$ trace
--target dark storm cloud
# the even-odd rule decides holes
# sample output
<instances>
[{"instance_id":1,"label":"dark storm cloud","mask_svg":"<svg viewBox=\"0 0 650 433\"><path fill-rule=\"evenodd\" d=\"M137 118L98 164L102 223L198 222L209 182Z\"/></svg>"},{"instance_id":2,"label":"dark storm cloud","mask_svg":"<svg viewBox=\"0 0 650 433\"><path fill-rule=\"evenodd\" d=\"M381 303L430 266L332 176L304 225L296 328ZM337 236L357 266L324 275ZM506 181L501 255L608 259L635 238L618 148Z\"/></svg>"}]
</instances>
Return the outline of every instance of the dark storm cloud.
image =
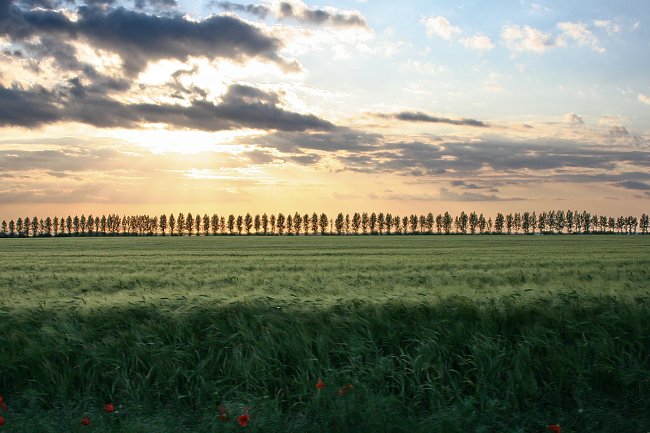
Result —
<instances>
[{"instance_id":1,"label":"dark storm cloud","mask_svg":"<svg viewBox=\"0 0 650 433\"><path fill-rule=\"evenodd\" d=\"M381 135L363 132L349 128L332 126L325 132L300 133L288 131L281 131L261 137L255 144L262 147L273 148L286 153L295 153L303 150L336 151L351 151L358 152L370 149L380 144Z\"/></svg>"},{"instance_id":2,"label":"dark storm cloud","mask_svg":"<svg viewBox=\"0 0 650 433\"><path fill-rule=\"evenodd\" d=\"M29 127L36 126L47 123L52 123L61 120L61 116L58 108L54 105L55 97L52 93L42 88L36 87L28 91L26 91L18 87L6 88L0 85L0 126L12 125Z\"/></svg>"},{"instance_id":3,"label":"dark storm cloud","mask_svg":"<svg viewBox=\"0 0 650 433\"><path fill-rule=\"evenodd\" d=\"M49 37L59 41L85 39L95 47L105 49L120 55L127 74L133 75L143 70L149 62L164 59L174 59L185 62L190 56L210 58L226 58L242 62L251 58L260 58L277 64L286 70L296 70L300 67L294 62L288 62L277 53L283 45L280 40L264 33L259 29L233 16L211 16L199 21L192 21L180 15L158 16L130 10L121 7L109 9L91 6L82 6L77 9L78 19L72 22L62 11L36 9L24 10L4 0L4 5L0 9L0 33L8 36L15 42L21 42L32 36Z\"/></svg>"},{"instance_id":4,"label":"dark storm cloud","mask_svg":"<svg viewBox=\"0 0 650 433\"><path fill-rule=\"evenodd\" d=\"M227 1L220 1L218 2L214 2L213 4L218 7L225 11L234 12L242 12L250 14L262 19L266 18L266 17L270 12L270 8L266 6L261 5L247 4L242 4L234 3Z\"/></svg>"},{"instance_id":5,"label":"dark storm cloud","mask_svg":"<svg viewBox=\"0 0 650 433\"><path fill-rule=\"evenodd\" d=\"M450 191L445 188L440 188L438 200L455 201L466 201L470 202L477 201L517 201L526 200L526 198L516 197L501 197L494 194L486 194L471 192L465 192L457 193L459 192Z\"/></svg>"},{"instance_id":6,"label":"dark storm cloud","mask_svg":"<svg viewBox=\"0 0 650 433\"><path fill-rule=\"evenodd\" d=\"M650 166L650 151L630 150L610 150L573 142L559 142L538 140L533 142L513 142L486 140L482 142L445 142L439 143L409 142L387 143L375 145L369 148L357 148L335 157L348 170L370 173L377 172L387 172L409 176L444 176L454 178L465 178L469 176L479 179L487 173L498 173L498 178L558 180L570 182L617 182L647 180L650 176L642 171ZM576 174L577 170L594 170L607 175L601 178L589 173ZM466 189L476 189L477 185L463 182L454 185ZM640 171L633 171L621 165L639 167ZM610 172L626 168L625 172L616 174ZM494 174L489 174L489 178L494 178ZM491 183L486 188L494 187Z\"/></svg>"},{"instance_id":7,"label":"dark storm cloud","mask_svg":"<svg viewBox=\"0 0 650 433\"><path fill-rule=\"evenodd\" d=\"M135 0L134 5L137 9L144 9L148 7L151 8L161 10L177 8L179 3L175 0Z\"/></svg>"},{"instance_id":8,"label":"dark storm cloud","mask_svg":"<svg viewBox=\"0 0 650 433\"><path fill-rule=\"evenodd\" d=\"M471 119L453 119L442 117L433 116L422 112L415 112L405 111L403 112L388 114L377 114L378 117L385 118L394 119L402 121L416 122L437 123L478 127L488 127L490 126L482 121Z\"/></svg>"},{"instance_id":9,"label":"dark storm cloud","mask_svg":"<svg viewBox=\"0 0 650 433\"><path fill-rule=\"evenodd\" d=\"M233 84L218 104L203 100L192 100L189 106L151 103L127 104L88 91L79 80L71 80L66 91L50 92L38 88L28 90L0 87L0 126L12 125L29 127L59 121L74 121L88 124L98 127L112 127L135 128L144 123L163 123L175 128L213 131L249 128L294 132L299 131L327 131L336 129L332 123L312 115L304 115L285 110L278 106L280 100L276 93L266 93L253 87Z\"/></svg>"},{"instance_id":10,"label":"dark storm cloud","mask_svg":"<svg viewBox=\"0 0 650 433\"><path fill-rule=\"evenodd\" d=\"M486 187L480 186L474 183L467 183L463 181L458 180L454 180L450 182L450 185L457 187L460 187L464 189L474 190L487 188Z\"/></svg>"},{"instance_id":11,"label":"dark storm cloud","mask_svg":"<svg viewBox=\"0 0 650 433\"><path fill-rule=\"evenodd\" d=\"M314 8L314 9L298 7L287 2L280 2L277 17L281 19L292 19L304 23L319 25L329 25L343 27L359 27L366 28L368 27L364 17L357 12L346 12L329 10ZM243 12L256 16L263 19L271 13L276 12L267 6L251 4L242 4L225 1L221 1L212 3L226 11Z\"/></svg>"},{"instance_id":12,"label":"dark storm cloud","mask_svg":"<svg viewBox=\"0 0 650 433\"><path fill-rule=\"evenodd\" d=\"M642 182L636 181L631 181L627 180L629 181L623 181L616 184L616 185L627 189L638 190L650 190L650 185L647 184Z\"/></svg>"}]
</instances>

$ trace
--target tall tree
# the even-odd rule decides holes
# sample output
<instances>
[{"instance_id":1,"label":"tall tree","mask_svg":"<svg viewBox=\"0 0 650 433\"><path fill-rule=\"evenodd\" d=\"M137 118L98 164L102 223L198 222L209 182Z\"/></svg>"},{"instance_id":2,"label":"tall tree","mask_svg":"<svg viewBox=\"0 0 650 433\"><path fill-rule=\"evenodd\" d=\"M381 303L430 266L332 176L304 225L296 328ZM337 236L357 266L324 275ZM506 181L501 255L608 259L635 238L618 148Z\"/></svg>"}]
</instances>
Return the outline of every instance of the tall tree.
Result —
<instances>
[{"instance_id":1,"label":"tall tree","mask_svg":"<svg viewBox=\"0 0 650 433\"><path fill-rule=\"evenodd\" d=\"M320 216L319 221L320 231L321 235L325 234L326 231L329 224L329 221L327 215L323 212Z\"/></svg>"},{"instance_id":2,"label":"tall tree","mask_svg":"<svg viewBox=\"0 0 650 433\"><path fill-rule=\"evenodd\" d=\"M361 216L362 215L357 212L353 213L352 222L351 228L352 227L353 234L357 235L361 226Z\"/></svg>"},{"instance_id":3,"label":"tall tree","mask_svg":"<svg viewBox=\"0 0 650 433\"><path fill-rule=\"evenodd\" d=\"M479 233L482 234L486 231L487 226L487 222L483 214L481 213L478 219L478 221Z\"/></svg>"},{"instance_id":4,"label":"tall tree","mask_svg":"<svg viewBox=\"0 0 650 433\"><path fill-rule=\"evenodd\" d=\"M412 234L416 234L418 226L419 221L417 215L413 214L412 214L409 216L409 220L410 230Z\"/></svg>"},{"instance_id":5,"label":"tall tree","mask_svg":"<svg viewBox=\"0 0 650 433\"><path fill-rule=\"evenodd\" d=\"M460 230L462 234L466 234L467 232L468 222L468 218L467 214L463 211L461 211L461 213L459 217L459 224Z\"/></svg>"},{"instance_id":6,"label":"tall tree","mask_svg":"<svg viewBox=\"0 0 650 433\"><path fill-rule=\"evenodd\" d=\"M288 235L292 235L293 229L293 218L291 214L288 214L286 218L286 230Z\"/></svg>"},{"instance_id":7,"label":"tall tree","mask_svg":"<svg viewBox=\"0 0 650 433\"><path fill-rule=\"evenodd\" d=\"M234 215L233 214L229 214L227 224L228 232L230 235L234 234L235 226L235 221L236 219Z\"/></svg>"},{"instance_id":8,"label":"tall tree","mask_svg":"<svg viewBox=\"0 0 650 433\"><path fill-rule=\"evenodd\" d=\"M443 229L445 233L445 234L449 234L451 230L452 224L452 218L449 212L445 212L442 222L443 224Z\"/></svg>"},{"instance_id":9,"label":"tall tree","mask_svg":"<svg viewBox=\"0 0 650 433\"><path fill-rule=\"evenodd\" d=\"M475 234L477 226L478 226L478 218L477 214L473 211L472 211L469 216L469 224L470 232L471 234Z\"/></svg>"},{"instance_id":10,"label":"tall tree","mask_svg":"<svg viewBox=\"0 0 650 433\"><path fill-rule=\"evenodd\" d=\"M313 234L317 234L319 225L318 215L314 212L311 217L311 224L312 232Z\"/></svg>"},{"instance_id":11,"label":"tall tree","mask_svg":"<svg viewBox=\"0 0 650 433\"><path fill-rule=\"evenodd\" d=\"M385 228L388 235L390 235L394 226L394 219L392 214L391 213L387 213L386 216Z\"/></svg>"},{"instance_id":12,"label":"tall tree","mask_svg":"<svg viewBox=\"0 0 650 433\"><path fill-rule=\"evenodd\" d=\"M271 233L274 234L275 234L276 228L276 216L273 214L272 213L270 217L271 229Z\"/></svg>"},{"instance_id":13,"label":"tall tree","mask_svg":"<svg viewBox=\"0 0 650 433\"><path fill-rule=\"evenodd\" d=\"M285 229L286 219L283 213L278 213L276 224L277 230L279 235L283 235Z\"/></svg>"},{"instance_id":14,"label":"tall tree","mask_svg":"<svg viewBox=\"0 0 650 433\"><path fill-rule=\"evenodd\" d=\"M377 228L378 218L376 213L374 212L372 212L370 216L370 226L369 224L371 234L375 234L377 232Z\"/></svg>"},{"instance_id":15,"label":"tall tree","mask_svg":"<svg viewBox=\"0 0 650 433\"><path fill-rule=\"evenodd\" d=\"M246 233L248 235L250 234L253 224L253 219L249 212L245 215L244 222Z\"/></svg>"},{"instance_id":16,"label":"tall tree","mask_svg":"<svg viewBox=\"0 0 650 433\"><path fill-rule=\"evenodd\" d=\"M344 217L342 213L339 213L335 221L335 230L337 235L341 235L343 233L344 225Z\"/></svg>"},{"instance_id":17,"label":"tall tree","mask_svg":"<svg viewBox=\"0 0 650 433\"><path fill-rule=\"evenodd\" d=\"M513 223L513 227L516 233L518 234L520 230L522 225L522 220L521 215L520 213L516 213L514 214Z\"/></svg>"},{"instance_id":18,"label":"tall tree","mask_svg":"<svg viewBox=\"0 0 650 433\"><path fill-rule=\"evenodd\" d=\"M243 230L243 217L240 215L238 215L236 220L236 224L237 230L238 235L241 235Z\"/></svg>"},{"instance_id":19,"label":"tall tree","mask_svg":"<svg viewBox=\"0 0 650 433\"><path fill-rule=\"evenodd\" d=\"M194 218L192 214L193 213L188 213L186 218L185 221L185 228L189 236L193 236L194 226Z\"/></svg>"},{"instance_id":20,"label":"tall tree","mask_svg":"<svg viewBox=\"0 0 650 433\"><path fill-rule=\"evenodd\" d=\"M293 219L294 229L294 234L299 236L301 228L302 220L302 219L301 215L297 212L295 212Z\"/></svg>"},{"instance_id":21,"label":"tall tree","mask_svg":"<svg viewBox=\"0 0 650 433\"><path fill-rule=\"evenodd\" d=\"M506 226L507 234L511 234L513 226L514 220L513 213L512 215L511 213L506 216Z\"/></svg>"},{"instance_id":22,"label":"tall tree","mask_svg":"<svg viewBox=\"0 0 650 433\"><path fill-rule=\"evenodd\" d=\"M195 216L194 227L196 235L199 236L201 231L201 218L200 213L196 213Z\"/></svg>"},{"instance_id":23,"label":"tall tree","mask_svg":"<svg viewBox=\"0 0 650 433\"><path fill-rule=\"evenodd\" d=\"M262 230L264 235L266 235L268 231L268 217L266 213L264 213L261 218L262 224Z\"/></svg>"},{"instance_id":24,"label":"tall tree","mask_svg":"<svg viewBox=\"0 0 650 433\"><path fill-rule=\"evenodd\" d=\"M170 235L173 236L176 223L175 218L173 214L170 214L168 221L170 231Z\"/></svg>"},{"instance_id":25,"label":"tall tree","mask_svg":"<svg viewBox=\"0 0 650 433\"><path fill-rule=\"evenodd\" d=\"M177 223L177 232L179 236L183 236L184 235L185 225L185 216L183 213L179 213L176 221Z\"/></svg>"},{"instance_id":26,"label":"tall tree","mask_svg":"<svg viewBox=\"0 0 650 433\"><path fill-rule=\"evenodd\" d=\"M25 218L23 221L23 231L25 236L28 237L29 237L31 228L31 221L29 217L25 217Z\"/></svg>"},{"instance_id":27,"label":"tall tree","mask_svg":"<svg viewBox=\"0 0 650 433\"><path fill-rule=\"evenodd\" d=\"M308 214L304 214L302 220L303 228L303 232L305 235L309 235L308 234L310 223L310 219Z\"/></svg>"},{"instance_id":28,"label":"tall tree","mask_svg":"<svg viewBox=\"0 0 650 433\"><path fill-rule=\"evenodd\" d=\"M363 212L361 218L361 222L362 234L366 234L368 232L369 222L369 217L367 212Z\"/></svg>"},{"instance_id":29,"label":"tall tree","mask_svg":"<svg viewBox=\"0 0 650 433\"><path fill-rule=\"evenodd\" d=\"M528 234L530 231L530 226L531 228L530 221L530 213L528 212L524 212L522 218L522 227L524 234Z\"/></svg>"},{"instance_id":30,"label":"tall tree","mask_svg":"<svg viewBox=\"0 0 650 433\"><path fill-rule=\"evenodd\" d=\"M162 236L165 236L165 234L167 227L167 217L165 214L161 214L159 220L159 225Z\"/></svg>"},{"instance_id":31,"label":"tall tree","mask_svg":"<svg viewBox=\"0 0 650 433\"><path fill-rule=\"evenodd\" d=\"M67 216L65 223L65 228L68 235L70 235L72 230L72 219L70 215Z\"/></svg>"},{"instance_id":32,"label":"tall tree","mask_svg":"<svg viewBox=\"0 0 650 433\"><path fill-rule=\"evenodd\" d=\"M52 221L51 217L47 216L45 220L45 232L46 236L52 236L52 230L53 226L52 225Z\"/></svg>"},{"instance_id":33,"label":"tall tree","mask_svg":"<svg viewBox=\"0 0 650 433\"><path fill-rule=\"evenodd\" d=\"M650 224L650 219L648 215L648 214L643 213L641 216L640 220L640 224L641 232L644 234L648 234L648 232Z\"/></svg>"},{"instance_id":34,"label":"tall tree","mask_svg":"<svg viewBox=\"0 0 650 433\"><path fill-rule=\"evenodd\" d=\"M16 225L12 219L9 223L9 233L11 237L15 236Z\"/></svg>"},{"instance_id":35,"label":"tall tree","mask_svg":"<svg viewBox=\"0 0 650 433\"><path fill-rule=\"evenodd\" d=\"M2 222L1 229L1 233L3 237L6 237L8 234L8 225L6 221L7 220L3 220Z\"/></svg>"},{"instance_id":36,"label":"tall tree","mask_svg":"<svg viewBox=\"0 0 650 433\"><path fill-rule=\"evenodd\" d=\"M497 213L494 224L496 233L498 234L502 234L503 232L504 225L505 221L504 215L500 213Z\"/></svg>"},{"instance_id":37,"label":"tall tree","mask_svg":"<svg viewBox=\"0 0 650 433\"><path fill-rule=\"evenodd\" d=\"M210 221L212 235L215 236L219 231L219 217L216 213L211 216Z\"/></svg>"},{"instance_id":38,"label":"tall tree","mask_svg":"<svg viewBox=\"0 0 650 433\"><path fill-rule=\"evenodd\" d=\"M259 234L260 229L261 225L261 218L259 214L256 214L254 218L254 226L255 234Z\"/></svg>"}]
</instances>

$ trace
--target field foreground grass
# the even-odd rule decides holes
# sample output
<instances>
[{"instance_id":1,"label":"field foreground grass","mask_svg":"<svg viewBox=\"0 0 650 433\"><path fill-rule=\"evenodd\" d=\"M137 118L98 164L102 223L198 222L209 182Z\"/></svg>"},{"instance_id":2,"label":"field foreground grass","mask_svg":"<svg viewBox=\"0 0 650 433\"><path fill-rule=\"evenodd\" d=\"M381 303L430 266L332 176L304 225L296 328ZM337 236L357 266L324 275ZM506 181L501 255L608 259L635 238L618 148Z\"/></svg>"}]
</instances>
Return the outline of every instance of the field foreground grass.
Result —
<instances>
[{"instance_id":1,"label":"field foreground grass","mask_svg":"<svg viewBox=\"0 0 650 433\"><path fill-rule=\"evenodd\" d=\"M544 432L547 424L560 423L563 432L650 432L650 236L487 237L397 236L391 237L262 237L47 239L2 239L0 245L0 392L8 406L3 429L13 432L93 432L154 433L243 431L276 432ZM245 428L234 421L247 407L252 418ZM219 421L218 403L227 409L231 421ZM115 402L117 413L104 413L102 405ZM320 377L327 386L319 390L314 386ZM83 416L91 420L89 427L79 424Z\"/></svg>"}]
</instances>

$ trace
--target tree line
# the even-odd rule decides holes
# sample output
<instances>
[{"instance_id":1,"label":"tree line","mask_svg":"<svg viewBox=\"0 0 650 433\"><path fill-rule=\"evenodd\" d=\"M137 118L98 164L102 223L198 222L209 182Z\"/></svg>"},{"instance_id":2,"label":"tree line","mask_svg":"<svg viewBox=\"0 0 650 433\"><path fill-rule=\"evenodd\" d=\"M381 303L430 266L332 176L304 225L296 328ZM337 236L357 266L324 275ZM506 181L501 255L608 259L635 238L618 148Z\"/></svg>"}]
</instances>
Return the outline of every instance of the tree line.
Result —
<instances>
[{"instance_id":1,"label":"tree line","mask_svg":"<svg viewBox=\"0 0 650 433\"><path fill-rule=\"evenodd\" d=\"M611 217L576 211L552 210L539 213L530 212L503 214L498 212L494 219L474 212L453 216L448 212L437 214L399 216L381 212L344 214L340 212L334 219L325 214L277 214L216 215L182 213L156 216L142 215L120 216L116 214L98 216L88 215L46 218L28 217L7 221L3 220L0 226L0 237L100 236L123 235L146 236L241 235L362 235L423 234L540 234L615 233L624 234L648 233L649 217L644 212L639 219L633 216Z\"/></svg>"}]
</instances>

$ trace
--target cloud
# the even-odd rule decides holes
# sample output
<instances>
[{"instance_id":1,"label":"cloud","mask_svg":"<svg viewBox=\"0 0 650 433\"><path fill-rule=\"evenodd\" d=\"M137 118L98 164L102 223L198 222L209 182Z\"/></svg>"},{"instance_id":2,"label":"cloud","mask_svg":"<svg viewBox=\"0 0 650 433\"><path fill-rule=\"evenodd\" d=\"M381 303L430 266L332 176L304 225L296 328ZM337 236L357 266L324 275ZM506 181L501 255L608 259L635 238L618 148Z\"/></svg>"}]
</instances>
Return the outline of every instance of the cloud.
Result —
<instances>
[{"instance_id":1,"label":"cloud","mask_svg":"<svg viewBox=\"0 0 650 433\"><path fill-rule=\"evenodd\" d=\"M615 185L628 189L637 190L650 190L650 185L647 184L642 182L636 181L621 181L623 182L619 182Z\"/></svg>"},{"instance_id":2,"label":"cloud","mask_svg":"<svg viewBox=\"0 0 650 433\"><path fill-rule=\"evenodd\" d=\"M257 17L263 19L267 17L271 11L269 7L263 5L245 4L240 4L227 1L217 1L219 2L210 3L226 11L239 12L243 12Z\"/></svg>"},{"instance_id":3,"label":"cloud","mask_svg":"<svg viewBox=\"0 0 650 433\"><path fill-rule=\"evenodd\" d=\"M448 201L462 201L466 202L481 201L515 201L526 200L525 198L511 197L500 197L494 194L487 195L487 194L467 192L457 193L459 192L450 191L445 188L440 188L439 193L438 199Z\"/></svg>"},{"instance_id":4,"label":"cloud","mask_svg":"<svg viewBox=\"0 0 650 433\"><path fill-rule=\"evenodd\" d=\"M462 31L460 27L452 26L448 19L442 16L438 16L436 17L424 17L421 21L425 26L427 35L431 37L437 36L446 40L450 40L454 36Z\"/></svg>"},{"instance_id":5,"label":"cloud","mask_svg":"<svg viewBox=\"0 0 650 433\"><path fill-rule=\"evenodd\" d=\"M180 15L158 16L130 10L121 7L109 9L91 6L81 6L76 11L76 19L72 20L65 11L34 9L25 11L9 3L5 13L0 13L0 34L4 34L19 44L34 36L55 38L60 44L72 40L79 40L91 43L93 47L110 51L120 56L126 73L132 76L141 71L151 62L163 59L174 59L186 62L189 57L222 58L243 62L253 58L257 58L277 64L286 71L295 71L299 69L297 63L286 60L279 53L283 46L280 40L265 33L260 29L235 17L215 15L196 21Z\"/></svg>"},{"instance_id":6,"label":"cloud","mask_svg":"<svg viewBox=\"0 0 650 433\"><path fill-rule=\"evenodd\" d=\"M583 117L575 113L571 112L564 115L564 122L568 123L572 125L584 125Z\"/></svg>"},{"instance_id":7,"label":"cloud","mask_svg":"<svg viewBox=\"0 0 650 433\"><path fill-rule=\"evenodd\" d=\"M460 188L474 190L487 188L489 187L486 187L480 186L474 183L467 183L463 181L459 180L452 180L451 182L450 180L450 185L457 187L462 187Z\"/></svg>"},{"instance_id":8,"label":"cloud","mask_svg":"<svg viewBox=\"0 0 650 433\"><path fill-rule=\"evenodd\" d=\"M606 20L598 19L594 21L594 25L599 28L604 29L607 33L611 35L613 34L620 33L622 29L621 26L612 20Z\"/></svg>"},{"instance_id":9,"label":"cloud","mask_svg":"<svg viewBox=\"0 0 650 433\"><path fill-rule=\"evenodd\" d=\"M649 105L650 105L650 96L646 95L642 93L639 93L638 98L639 101L644 104Z\"/></svg>"},{"instance_id":10,"label":"cloud","mask_svg":"<svg viewBox=\"0 0 650 433\"><path fill-rule=\"evenodd\" d=\"M478 142L468 141L441 141L434 144L423 142L407 142L387 143L337 156L338 160L349 170L369 173L386 172L415 177L444 175L461 179L471 177L478 180L487 179L493 181L502 177L536 180L545 180L562 179L569 182L589 182L635 180L645 180L650 178L649 174L635 174L628 169L633 166L645 171L650 165L650 151L636 150L612 150L604 148L596 148L589 144L552 139L515 142L488 138ZM593 178L594 172L605 173L615 170L625 170L625 176L612 178L609 172L607 178L597 180ZM576 171L582 172L579 176Z\"/></svg>"},{"instance_id":11,"label":"cloud","mask_svg":"<svg viewBox=\"0 0 650 433\"><path fill-rule=\"evenodd\" d=\"M334 127L325 132L313 131L306 133L302 132L280 131L262 136L252 140L247 138L240 140L240 144L253 144L259 147L273 149L283 153L301 154L305 150L313 150L333 152L340 151L347 151L355 153L360 152L374 148L381 143L381 136L377 134L368 133L349 128L341 127ZM303 154L297 160L305 159ZM311 156L307 161L312 161L314 156Z\"/></svg>"},{"instance_id":12,"label":"cloud","mask_svg":"<svg viewBox=\"0 0 650 433\"><path fill-rule=\"evenodd\" d=\"M476 36L468 37L464 38L461 42L465 47L474 50L482 51L486 51L490 50L494 48L494 44L488 36L482 35L474 35Z\"/></svg>"},{"instance_id":13,"label":"cloud","mask_svg":"<svg viewBox=\"0 0 650 433\"><path fill-rule=\"evenodd\" d=\"M441 73L447 71L447 67L443 65L435 64L431 62L421 62L413 59L409 59L400 65L400 70L404 72L415 72L421 74L432 74Z\"/></svg>"},{"instance_id":14,"label":"cloud","mask_svg":"<svg viewBox=\"0 0 650 433\"><path fill-rule=\"evenodd\" d=\"M510 51L517 52L531 52L539 54L545 53L550 49L569 46L571 41L573 46L590 48L595 51L601 53L606 50L599 45L597 37L589 30L586 24L579 22L559 22L556 27L560 31L553 35L527 25L523 26L517 25L505 25L502 27L501 38L502 42Z\"/></svg>"},{"instance_id":15,"label":"cloud","mask_svg":"<svg viewBox=\"0 0 650 433\"><path fill-rule=\"evenodd\" d=\"M84 123L99 127L137 128L146 123L162 123L174 128L214 131L249 128L288 131L330 130L335 128L332 123L312 115L294 113L281 108L279 96L274 93L267 93L251 86L239 85L232 85L217 104L206 100L193 100L187 105L181 105L158 103L139 103L129 104L120 102L102 95L88 94L82 84L76 81L68 92L48 92L39 88L25 90L18 88L5 88L0 85L0 126L9 125L30 127L62 121L71 121Z\"/></svg>"},{"instance_id":16,"label":"cloud","mask_svg":"<svg viewBox=\"0 0 650 433\"><path fill-rule=\"evenodd\" d=\"M460 125L478 127L488 127L490 126L482 121L472 119L449 119L449 118L433 116L422 112L415 112L406 111L392 114L375 114L379 117L386 118L390 118L403 121L450 124L455 125Z\"/></svg>"},{"instance_id":17,"label":"cloud","mask_svg":"<svg viewBox=\"0 0 650 433\"><path fill-rule=\"evenodd\" d=\"M616 126L611 126L609 130L609 135L613 137L626 137L630 135L629 132L626 127L625 127L621 125L614 125Z\"/></svg>"},{"instance_id":18,"label":"cloud","mask_svg":"<svg viewBox=\"0 0 650 433\"><path fill-rule=\"evenodd\" d=\"M517 52L525 52L527 51L541 54L554 47L555 43L551 35L529 26L510 25L506 25L502 27L501 38L504 43L509 50Z\"/></svg>"},{"instance_id":19,"label":"cloud","mask_svg":"<svg viewBox=\"0 0 650 433\"><path fill-rule=\"evenodd\" d=\"M586 24L578 22L561 22L556 25L562 32L558 38L557 43L560 46L564 46L567 39L572 39L579 47L588 47L595 51L602 53L606 50L599 46L599 42L595 35L588 29Z\"/></svg>"},{"instance_id":20,"label":"cloud","mask_svg":"<svg viewBox=\"0 0 650 433\"><path fill-rule=\"evenodd\" d=\"M290 2L277 2L271 6L251 4L242 4L225 1L220 1L213 4L226 11L244 12L258 17L264 19L270 14L279 19L291 19L303 23L315 25L328 25L338 27L353 27L368 28L365 18L358 11L344 11L333 8L309 8L305 3L296 1Z\"/></svg>"}]
</instances>

